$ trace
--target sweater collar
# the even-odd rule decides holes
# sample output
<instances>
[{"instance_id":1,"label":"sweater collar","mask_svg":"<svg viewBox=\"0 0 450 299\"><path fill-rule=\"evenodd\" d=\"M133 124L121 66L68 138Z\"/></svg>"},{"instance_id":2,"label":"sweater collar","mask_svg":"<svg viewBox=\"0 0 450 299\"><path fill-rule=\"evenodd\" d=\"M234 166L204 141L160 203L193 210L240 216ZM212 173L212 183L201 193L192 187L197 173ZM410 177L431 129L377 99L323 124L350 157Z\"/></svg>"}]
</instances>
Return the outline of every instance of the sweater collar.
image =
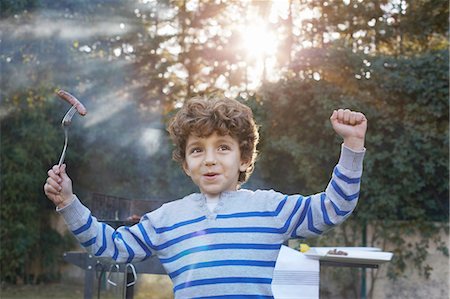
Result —
<instances>
[{"instance_id":1,"label":"sweater collar","mask_svg":"<svg viewBox=\"0 0 450 299\"><path fill-rule=\"evenodd\" d=\"M249 190L243 189L238 189L240 190L232 191L225 191L221 193L219 197L219 201L220 201L237 197L248 191ZM193 193L195 194L191 194L193 200L198 201L206 201L206 197L201 193Z\"/></svg>"}]
</instances>

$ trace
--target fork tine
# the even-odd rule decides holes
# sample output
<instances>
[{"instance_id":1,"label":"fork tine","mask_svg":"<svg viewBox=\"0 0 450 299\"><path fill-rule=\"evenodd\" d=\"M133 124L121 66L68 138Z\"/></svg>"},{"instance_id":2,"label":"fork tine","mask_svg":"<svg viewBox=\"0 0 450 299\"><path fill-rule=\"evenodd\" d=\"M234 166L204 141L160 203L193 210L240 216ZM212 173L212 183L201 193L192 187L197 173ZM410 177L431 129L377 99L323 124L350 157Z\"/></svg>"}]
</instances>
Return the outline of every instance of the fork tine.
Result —
<instances>
[{"instance_id":1,"label":"fork tine","mask_svg":"<svg viewBox=\"0 0 450 299\"><path fill-rule=\"evenodd\" d=\"M69 109L65 115L62 120L62 124L63 126L68 125L71 123L71 119L72 119L76 111L76 106L74 105Z\"/></svg>"}]
</instances>

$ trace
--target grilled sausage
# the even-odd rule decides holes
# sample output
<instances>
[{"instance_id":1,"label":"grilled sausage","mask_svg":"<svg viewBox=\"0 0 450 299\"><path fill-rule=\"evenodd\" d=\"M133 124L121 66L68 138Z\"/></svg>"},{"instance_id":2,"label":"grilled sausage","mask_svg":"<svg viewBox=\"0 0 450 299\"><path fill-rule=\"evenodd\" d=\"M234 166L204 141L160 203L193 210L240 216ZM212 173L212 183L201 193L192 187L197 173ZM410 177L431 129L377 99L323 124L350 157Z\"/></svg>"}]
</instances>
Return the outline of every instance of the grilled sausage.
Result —
<instances>
[{"instance_id":1,"label":"grilled sausage","mask_svg":"<svg viewBox=\"0 0 450 299\"><path fill-rule=\"evenodd\" d=\"M60 89L60 90L57 91L57 95L59 96L77 109L78 113L83 116L87 114L87 110L83 104L75 97L68 92Z\"/></svg>"}]
</instances>

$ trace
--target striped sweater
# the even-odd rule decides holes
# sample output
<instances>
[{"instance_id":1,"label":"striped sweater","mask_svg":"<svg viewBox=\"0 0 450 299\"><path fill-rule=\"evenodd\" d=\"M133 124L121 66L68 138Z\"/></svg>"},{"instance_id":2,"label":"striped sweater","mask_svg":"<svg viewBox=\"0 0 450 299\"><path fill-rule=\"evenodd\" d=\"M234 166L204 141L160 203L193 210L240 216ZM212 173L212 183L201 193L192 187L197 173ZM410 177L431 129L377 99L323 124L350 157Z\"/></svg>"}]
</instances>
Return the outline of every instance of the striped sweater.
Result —
<instances>
[{"instance_id":1,"label":"striped sweater","mask_svg":"<svg viewBox=\"0 0 450 299\"><path fill-rule=\"evenodd\" d=\"M182 199L167 203L158 209L144 215L138 224L130 227L121 227L116 230L105 224L97 221L87 208L75 197L71 204L59 210L69 228L86 249L97 256L111 257L118 262L128 262L141 261L153 255L157 255L172 281L175 298L272 298L271 285L273 271L280 247L289 238L307 238L317 236L345 220L355 208L358 198L364 152L354 152L343 146L339 162L333 170L332 177L324 192L308 196L296 195L285 195L272 190L261 190L253 191L242 189L235 191L222 193L218 204L212 213L207 207L205 197L201 194L192 194Z\"/></svg>"}]
</instances>

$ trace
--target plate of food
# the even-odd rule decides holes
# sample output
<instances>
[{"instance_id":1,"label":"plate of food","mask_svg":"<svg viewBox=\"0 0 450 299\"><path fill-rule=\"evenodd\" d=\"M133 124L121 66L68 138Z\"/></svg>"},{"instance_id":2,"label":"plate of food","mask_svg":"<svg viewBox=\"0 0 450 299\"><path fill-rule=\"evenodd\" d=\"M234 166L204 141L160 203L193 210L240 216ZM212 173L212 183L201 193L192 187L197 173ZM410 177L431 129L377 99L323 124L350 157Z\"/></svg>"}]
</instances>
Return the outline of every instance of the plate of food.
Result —
<instances>
[{"instance_id":1,"label":"plate of food","mask_svg":"<svg viewBox=\"0 0 450 299\"><path fill-rule=\"evenodd\" d=\"M322 261L328 261L348 263L363 264L378 265L383 263L388 262L392 259L394 253L381 251L381 249L374 247L312 247L304 253L308 258L321 260Z\"/></svg>"}]
</instances>

